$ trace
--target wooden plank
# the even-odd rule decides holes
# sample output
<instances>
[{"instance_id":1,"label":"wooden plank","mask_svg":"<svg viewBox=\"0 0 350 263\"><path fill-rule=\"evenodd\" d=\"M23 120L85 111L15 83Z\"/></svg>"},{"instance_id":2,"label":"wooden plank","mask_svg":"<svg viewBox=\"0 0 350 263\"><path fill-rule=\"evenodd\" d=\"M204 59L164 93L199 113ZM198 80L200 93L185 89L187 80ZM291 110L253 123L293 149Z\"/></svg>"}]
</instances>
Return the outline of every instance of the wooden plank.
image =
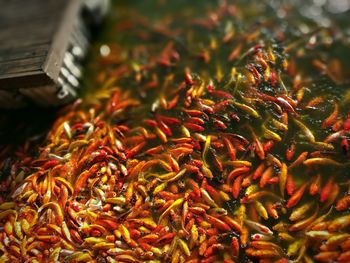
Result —
<instances>
[{"instance_id":1,"label":"wooden plank","mask_svg":"<svg viewBox=\"0 0 350 263\"><path fill-rule=\"evenodd\" d=\"M63 8L67 5L67 0L12 0L0 0L0 7L1 5L0 14L0 24L3 26L15 25L18 24L29 23L37 18L42 17L49 17L54 16L61 13ZM52 23L53 21L49 21Z\"/></svg>"},{"instance_id":2,"label":"wooden plank","mask_svg":"<svg viewBox=\"0 0 350 263\"><path fill-rule=\"evenodd\" d=\"M98 15L98 6L107 8L109 1L91 0L92 6L84 5L84 0L0 0L0 90L7 91L3 94L21 94L40 105L61 104L75 97L74 90L78 82L72 82L73 86L70 93L64 91L69 89L70 82L73 78L63 78L64 72L81 63L81 58L75 57L70 53L73 47L78 47L85 52L89 43L89 32L86 28L84 14ZM76 40L73 36L80 36ZM70 57L71 63L67 62ZM63 62L66 57L66 63Z\"/></svg>"},{"instance_id":3,"label":"wooden plank","mask_svg":"<svg viewBox=\"0 0 350 263\"><path fill-rule=\"evenodd\" d=\"M67 49L69 44L69 39L73 31L74 22L78 17L82 4L82 0L0 0L0 89L13 90L21 88L32 87L39 85L56 85L57 78L61 67L64 53Z\"/></svg>"},{"instance_id":4,"label":"wooden plank","mask_svg":"<svg viewBox=\"0 0 350 263\"><path fill-rule=\"evenodd\" d=\"M44 56L46 55L49 49L49 43L39 43L35 45L26 45L21 47L17 47L15 51L12 47L6 49L0 50L0 63L6 61L10 61L28 58L29 57L33 57L33 58L37 57Z\"/></svg>"},{"instance_id":5,"label":"wooden plank","mask_svg":"<svg viewBox=\"0 0 350 263\"><path fill-rule=\"evenodd\" d=\"M33 71L37 70L41 70L41 66L45 60L47 56L40 56L38 57L29 57L15 60L7 61L0 62L0 79L9 74L15 74L15 73L19 74L25 72Z\"/></svg>"},{"instance_id":6,"label":"wooden plank","mask_svg":"<svg viewBox=\"0 0 350 263\"><path fill-rule=\"evenodd\" d=\"M76 21L78 14L81 9L83 2L82 0L77 0L73 1L70 1L65 10L61 19L61 23L55 34L53 38L52 44L48 55L43 68L50 78L57 79L60 71L60 65L62 65L65 51L66 51L69 44L70 37L73 33L74 27L74 23L71 21ZM69 32L69 34L66 33Z\"/></svg>"}]
</instances>

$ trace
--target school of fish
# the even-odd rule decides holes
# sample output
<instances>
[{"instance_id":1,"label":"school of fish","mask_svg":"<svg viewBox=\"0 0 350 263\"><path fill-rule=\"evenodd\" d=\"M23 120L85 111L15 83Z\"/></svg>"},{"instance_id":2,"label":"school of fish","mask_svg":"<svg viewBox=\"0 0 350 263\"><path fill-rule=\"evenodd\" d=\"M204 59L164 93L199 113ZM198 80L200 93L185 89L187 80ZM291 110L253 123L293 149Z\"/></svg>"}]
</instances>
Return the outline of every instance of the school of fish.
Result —
<instances>
[{"instance_id":1,"label":"school of fish","mask_svg":"<svg viewBox=\"0 0 350 263\"><path fill-rule=\"evenodd\" d=\"M350 75L342 64L343 60L324 51L336 45L350 46L350 41L335 30L315 26L303 32L275 20L259 19L257 23L246 21L249 11L229 1L219 1L203 12L166 13L154 20L134 11L123 12L108 33L109 38L103 44L109 51L97 56L88 66L94 73L90 85L95 87L80 99L62 109L43 142L33 145L29 142L14 151L9 147L1 149L0 168L4 177L0 185L0 262L185 262L189 263L232 262L350 262L350 106ZM341 93L318 89L321 81L333 84ZM280 6L284 21L289 19L288 6ZM117 30L119 38L112 37ZM99 43L93 51L98 53ZM10 162L5 158L14 155Z\"/></svg>"}]
</instances>

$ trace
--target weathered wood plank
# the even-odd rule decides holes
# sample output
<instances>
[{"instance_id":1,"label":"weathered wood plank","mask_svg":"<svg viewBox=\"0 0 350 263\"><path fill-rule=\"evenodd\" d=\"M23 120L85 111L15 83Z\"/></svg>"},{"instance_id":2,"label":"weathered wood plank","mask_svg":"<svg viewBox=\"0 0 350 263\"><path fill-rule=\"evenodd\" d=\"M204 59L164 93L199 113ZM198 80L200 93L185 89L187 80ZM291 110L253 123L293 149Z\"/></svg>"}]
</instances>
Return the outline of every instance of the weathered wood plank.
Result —
<instances>
[{"instance_id":1,"label":"weathered wood plank","mask_svg":"<svg viewBox=\"0 0 350 263\"><path fill-rule=\"evenodd\" d=\"M69 44L69 38L73 30L73 24L79 15L82 1L78 0L0 0L0 89L6 89L8 90L22 88L26 86L33 87L41 83L49 84L51 78L51 85L56 85L57 78L62 62L62 57ZM28 86L28 81L36 81L32 83ZM33 78L30 74L34 74Z\"/></svg>"},{"instance_id":2,"label":"weathered wood plank","mask_svg":"<svg viewBox=\"0 0 350 263\"><path fill-rule=\"evenodd\" d=\"M41 69L41 66L45 60L46 56L40 56L38 57L31 57L23 58L15 60L7 61L0 62L0 75L4 75L13 74L17 73L18 74L25 72L27 72Z\"/></svg>"},{"instance_id":3,"label":"weathered wood plank","mask_svg":"<svg viewBox=\"0 0 350 263\"><path fill-rule=\"evenodd\" d=\"M28 45L16 48L16 52L14 52L12 47L6 49L0 50L0 63L5 61L10 62L8 61L13 61L30 57L34 57L32 58L38 57L45 56L47 53L49 49L49 43L43 43L41 44L39 43L35 45Z\"/></svg>"},{"instance_id":4,"label":"weathered wood plank","mask_svg":"<svg viewBox=\"0 0 350 263\"><path fill-rule=\"evenodd\" d=\"M0 12L0 24L3 26L7 26L15 24L22 23L30 22L38 18L43 17L49 17L54 16L61 13L63 9L67 4L67 0L5 0L0 0L1 7ZM52 23L55 21L49 21ZM73 0L71 1L77 1Z\"/></svg>"},{"instance_id":5,"label":"weathered wood plank","mask_svg":"<svg viewBox=\"0 0 350 263\"><path fill-rule=\"evenodd\" d=\"M108 5L108 0L88 0L85 5L85 0L0 0L0 89L4 97L9 98L14 94L20 95L26 100L31 100L40 105L58 105L70 100L76 96L75 90L79 83L77 79L82 75L74 68L81 63L82 58L88 49L90 31L85 27L94 21L86 17L100 16L99 7L106 9ZM81 50L81 56L73 55L73 48Z\"/></svg>"}]
</instances>

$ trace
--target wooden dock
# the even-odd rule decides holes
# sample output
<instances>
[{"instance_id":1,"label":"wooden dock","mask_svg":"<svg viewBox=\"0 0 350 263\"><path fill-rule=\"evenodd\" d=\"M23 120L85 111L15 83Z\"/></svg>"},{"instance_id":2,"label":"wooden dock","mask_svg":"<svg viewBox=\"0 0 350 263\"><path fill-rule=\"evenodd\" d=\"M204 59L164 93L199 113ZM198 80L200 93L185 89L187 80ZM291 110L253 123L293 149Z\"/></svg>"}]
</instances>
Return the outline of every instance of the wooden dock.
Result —
<instances>
[{"instance_id":1,"label":"wooden dock","mask_svg":"<svg viewBox=\"0 0 350 263\"><path fill-rule=\"evenodd\" d=\"M19 107L32 101L41 105L60 104L56 95L60 92L59 87L63 83L57 83L60 76L65 54L71 44L71 37L76 29L77 23L77 19L80 15L83 2L82 0L0 0L0 107L7 108ZM67 98L71 95L67 93Z\"/></svg>"}]
</instances>

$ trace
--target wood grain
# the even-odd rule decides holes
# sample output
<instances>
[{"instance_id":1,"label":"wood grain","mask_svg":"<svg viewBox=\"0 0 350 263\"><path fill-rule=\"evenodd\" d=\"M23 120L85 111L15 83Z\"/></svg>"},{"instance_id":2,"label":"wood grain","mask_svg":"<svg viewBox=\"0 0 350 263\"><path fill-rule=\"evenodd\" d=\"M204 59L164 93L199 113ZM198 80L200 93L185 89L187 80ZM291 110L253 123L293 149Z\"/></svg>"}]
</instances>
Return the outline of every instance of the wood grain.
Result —
<instances>
[{"instance_id":1,"label":"wood grain","mask_svg":"<svg viewBox=\"0 0 350 263\"><path fill-rule=\"evenodd\" d=\"M7 90L16 90L20 88L32 88L41 85L56 84L58 74L62 63L63 55L69 44L69 38L73 30L73 25L82 5L82 1L76 0L0 0L0 89Z\"/></svg>"}]
</instances>

